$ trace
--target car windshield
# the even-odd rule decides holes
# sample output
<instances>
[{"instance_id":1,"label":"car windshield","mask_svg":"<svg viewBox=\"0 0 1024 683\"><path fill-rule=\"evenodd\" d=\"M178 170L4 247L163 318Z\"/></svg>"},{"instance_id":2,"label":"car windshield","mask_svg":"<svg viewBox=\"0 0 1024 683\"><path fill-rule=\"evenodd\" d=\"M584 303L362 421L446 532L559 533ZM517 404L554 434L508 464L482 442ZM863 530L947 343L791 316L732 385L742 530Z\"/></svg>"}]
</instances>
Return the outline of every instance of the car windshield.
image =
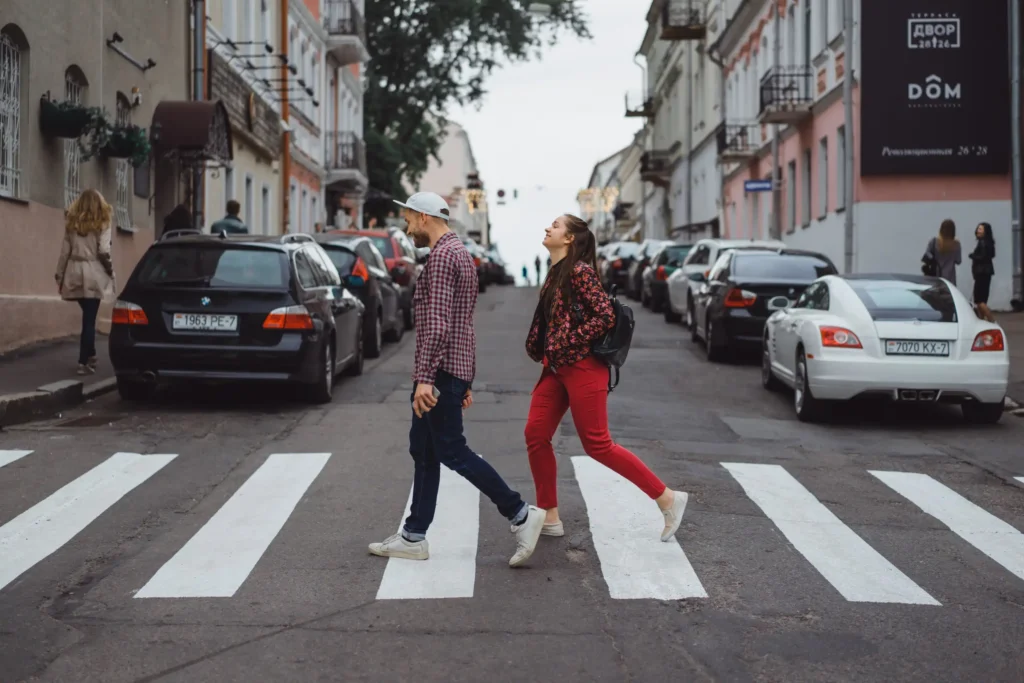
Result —
<instances>
[{"instance_id":1,"label":"car windshield","mask_svg":"<svg viewBox=\"0 0 1024 683\"><path fill-rule=\"evenodd\" d=\"M686 257L691 250L693 246L685 245L679 245L675 246L670 246L665 249L667 260L670 263L677 261L681 263Z\"/></svg>"},{"instance_id":2,"label":"car windshield","mask_svg":"<svg viewBox=\"0 0 1024 683\"><path fill-rule=\"evenodd\" d=\"M342 278L351 274L353 268L357 258L356 254L346 248L327 244L323 244L322 246Z\"/></svg>"},{"instance_id":3,"label":"car windshield","mask_svg":"<svg viewBox=\"0 0 1024 683\"><path fill-rule=\"evenodd\" d=\"M626 242L620 244L616 252L616 256L621 257L632 257L637 255L639 251L640 245L632 242Z\"/></svg>"},{"instance_id":4,"label":"car windshield","mask_svg":"<svg viewBox=\"0 0 1024 683\"><path fill-rule=\"evenodd\" d=\"M390 237L383 237L375 236L370 238L377 248L386 259L395 258L392 241Z\"/></svg>"},{"instance_id":5,"label":"car windshield","mask_svg":"<svg viewBox=\"0 0 1024 683\"><path fill-rule=\"evenodd\" d=\"M222 288L287 289L288 279L283 253L275 250L234 247L219 247L188 245L179 245L150 249L139 269L138 283L148 286L188 286Z\"/></svg>"},{"instance_id":6,"label":"car windshield","mask_svg":"<svg viewBox=\"0 0 1024 683\"><path fill-rule=\"evenodd\" d=\"M944 282L926 283L899 281L850 280L849 283L875 321L907 321L916 320L932 322L957 322L956 306L948 286Z\"/></svg>"},{"instance_id":7,"label":"car windshield","mask_svg":"<svg viewBox=\"0 0 1024 683\"><path fill-rule=\"evenodd\" d=\"M739 254L734 259L732 270L733 276L745 278L812 281L822 276L836 273L835 269L828 261L812 255L763 253L753 254Z\"/></svg>"}]
</instances>

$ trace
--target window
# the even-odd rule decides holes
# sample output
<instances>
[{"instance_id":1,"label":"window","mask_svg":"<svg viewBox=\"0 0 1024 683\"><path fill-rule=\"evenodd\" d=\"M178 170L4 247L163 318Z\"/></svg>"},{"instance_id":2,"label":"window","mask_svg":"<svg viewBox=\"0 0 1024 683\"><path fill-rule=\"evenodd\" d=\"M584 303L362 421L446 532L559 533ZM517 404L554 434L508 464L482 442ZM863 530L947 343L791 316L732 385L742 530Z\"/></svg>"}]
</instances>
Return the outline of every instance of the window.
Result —
<instances>
[{"instance_id":1,"label":"window","mask_svg":"<svg viewBox=\"0 0 1024 683\"><path fill-rule=\"evenodd\" d=\"M22 50L11 35L5 32L0 32L0 196L21 197L20 176L20 153Z\"/></svg>"},{"instance_id":2,"label":"window","mask_svg":"<svg viewBox=\"0 0 1024 683\"><path fill-rule=\"evenodd\" d=\"M811 220L812 204L812 199L811 194L812 188L811 149L806 149L803 154L801 173L801 225L805 227L809 225Z\"/></svg>"},{"instance_id":3,"label":"window","mask_svg":"<svg viewBox=\"0 0 1024 683\"><path fill-rule=\"evenodd\" d=\"M846 189L846 145L845 126L840 126L837 131L836 175L836 194L835 205L837 210L845 209Z\"/></svg>"},{"instance_id":4,"label":"window","mask_svg":"<svg viewBox=\"0 0 1024 683\"><path fill-rule=\"evenodd\" d=\"M341 284L340 276L336 268L321 248L319 246L303 248L303 253L307 255L321 285L329 287L338 286Z\"/></svg>"},{"instance_id":5,"label":"window","mask_svg":"<svg viewBox=\"0 0 1024 683\"><path fill-rule=\"evenodd\" d=\"M818 178L818 214L820 218L824 218L828 212L828 141L827 137L823 137L819 143Z\"/></svg>"},{"instance_id":6,"label":"window","mask_svg":"<svg viewBox=\"0 0 1024 683\"><path fill-rule=\"evenodd\" d=\"M298 206L297 187L293 182L290 186L289 201L289 232L299 232L300 230L298 216L299 204Z\"/></svg>"},{"instance_id":7,"label":"window","mask_svg":"<svg viewBox=\"0 0 1024 683\"><path fill-rule=\"evenodd\" d=\"M827 260L818 256L798 254L781 254L766 252L757 253L755 252L747 253L737 252L733 265L733 271L738 278L772 279L803 281L813 281L822 276L836 273L834 266Z\"/></svg>"},{"instance_id":8,"label":"window","mask_svg":"<svg viewBox=\"0 0 1024 683\"><path fill-rule=\"evenodd\" d=\"M828 286L823 282L817 282L808 287L800 296L793 307L813 310L829 310L830 304Z\"/></svg>"},{"instance_id":9,"label":"window","mask_svg":"<svg viewBox=\"0 0 1024 683\"><path fill-rule=\"evenodd\" d=\"M339 273L340 277L346 277L351 274L355 264L357 256L350 249L338 246L322 245L325 251Z\"/></svg>"},{"instance_id":10,"label":"window","mask_svg":"<svg viewBox=\"0 0 1024 683\"><path fill-rule=\"evenodd\" d=\"M847 280L874 320L893 321L957 322L956 307L951 293L945 283L922 282L897 280L860 280L855 278Z\"/></svg>"},{"instance_id":11,"label":"window","mask_svg":"<svg viewBox=\"0 0 1024 683\"><path fill-rule=\"evenodd\" d=\"M709 262L710 250L707 244L702 244L692 251L684 265L704 265Z\"/></svg>"},{"instance_id":12,"label":"window","mask_svg":"<svg viewBox=\"0 0 1024 683\"><path fill-rule=\"evenodd\" d=\"M314 195L311 201L311 220L314 231L316 224L320 222L319 214L318 197Z\"/></svg>"},{"instance_id":13,"label":"window","mask_svg":"<svg viewBox=\"0 0 1024 683\"><path fill-rule=\"evenodd\" d=\"M264 249L181 246L165 246L149 249L139 270L138 283L148 286L201 287L225 288L238 287L264 289L285 289L289 283L282 252Z\"/></svg>"},{"instance_id":14,"label":"window","mask_svg":"<svg viewBox=\"0 0 1024 683\"><path fill-rule=\"evenodd\" d=\"M829 3L833 0L814 0L817 2L819 11L817 31L814 53L816 55L824 50L828 39L829 23L828 17L829 13Z\"/></svg>"},{"instance_id":15,"label":"window","mask_svg":"<svg viewBox=\"0 0 1024 683\"><path fill-rule=\"evenodd\" d=\"M271 234L270 229L270 188L264 184L261 190L261 233L265 235Z\"/></svg>"},{"instance_id":16,"label":"window","mask_svg":"<svg viewBox=\"0 0 1024 683\"><path fill-rule=\"evenodd\" d=\"M804 4L803 31L804 63L805 66L810 66L812 62L812 15L811 0L805 0Z\"/></svg>"},{"instance_id":17,"label":"window","mask_svg":"<svg viewBox=\"0 0 1024 683\"><path fill-rule=\"evenodd\" d=\"M64 147L64 208L68 209L81 193L81 151L77 140L65 139L63 143ZM86 85L85 80L80 71L75 67L70 67L65 74L65 86L64 99L69 102L83 104L84 92Z\"/></svg>"},{"instance_id":18,"label":"window","mask_svg":"<svg viewBox=\"0 0 1024 683\"><path fill-rule=\"evenodd\" d=\"M117 227L127 230L131 228L131 217L130 212L131 196L130 187L131 165L130 161L126 159L118 159L115 166L116 188L115 211L115 219ZM121 126L128 126L131 122L131 109L127 98L122 94L118 92L116 102L116 125Z\"/></svg>"},{"instance_id":19,"label":"window","mask_svg":"<svg viewBox=\"0 0 1024 683\"><path fill-rule=\"evenodd\" d=\"M305 289L310 289L319 286L315 272L307 254L303 251L297 251L294 257L297 278L301 286Z\"/></svg>"},{"instance_id":20,"label":"window","mask_svg":"<svg viewBox=\"0 0 1024 683\"><path fill-rule=\"evenodd\" d=\"M247 174L245 178L243 211L242 220L248 225L254 225L254 198L253 181L252 176Z\"/></svg>"},{"instance_id":21,"label":"window","mask_svg":"<svg viewBox=\"0 0 1024 683\"><path fill-rule=\"evenodd\" d=\"M786 219L789 232L795 231L796 223L796 160L788 162L786 182Z\"/></svg>"},{"instance_id":22,"label":"window","mask_svg":"<svg viewBox=\"0 0 1024 683\"><path fill-rule=\"evenodd\" d=\"M229 201L235 198L234 175L234 170L230 167L225 167L224 171L225 189L225 204Z\"/></svg>"},{"instance_id":23,"label":"window","mask_svg":"<svg viewBox=\"0 0 1024 683\"><path fill-rule=\"evenodd\" d=\"M796 8L792 8L786 12L785 21L785 38L784 42L785 50L785 64L791 66L796 65L797 35L797 22L795 14Z\"/></svg>"},{"instance_id":24,"label":"window","mask_svg":"<svg viewBox=\"0 0 1024 683\"><path fill-rule=\"evenodd\" d=\"M308 191L304 188L301 193L301 201L299 207L299 223L298 232L309 232L307 227L308 217Z\"/></svg>"}]
</instances>

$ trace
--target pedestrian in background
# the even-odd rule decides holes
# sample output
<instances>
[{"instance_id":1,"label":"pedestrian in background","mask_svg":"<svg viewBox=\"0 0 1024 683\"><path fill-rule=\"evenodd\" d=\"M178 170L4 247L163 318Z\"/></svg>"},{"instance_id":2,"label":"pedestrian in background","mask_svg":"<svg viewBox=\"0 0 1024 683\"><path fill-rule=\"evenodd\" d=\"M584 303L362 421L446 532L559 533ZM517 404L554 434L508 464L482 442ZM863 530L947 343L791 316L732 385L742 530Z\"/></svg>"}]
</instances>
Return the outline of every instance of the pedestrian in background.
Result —
<instances>
[{"instance_id":1,"label":"pedestrian in background","mask_svg":"<svg viewBox=\"0 0 1024 683\"><path fill-rule=\"evenodd\" d=\"M661 540L666 542L673 538L680 524L689 495L669 489L635 454L613 442L609 431L607 410L609 367L592 354L592 345L614 327L615 312L596 272L596 240L587 223L576 216L564 215L555 220L545 233L543 244L551 254L552 260L526 342L527 353L534 361L543 363L542 374L533 391L525 432L529 462L536 487L537 505L546 511L542 535L563 536L564 532L557 505L556 458L551 441L567 410L571 410L574 424L586 454L630 481L656 502L664 518Z\"/></svg>"},{"instance_id":2,"label":"pedestrian in background","mask_svg":"<svg viewBox=\"0 0 1024 683\"><path fill-rule=\"evenodd\" d=\"M162 234L178 230L195 230L193 218L191 213L187 206L183 204L178 204L164 219Z\"/></svg>"},{"instance_id":3,"label":"pedestrian in background","mask_svg":"<svg viewBox=\"0 0 1024 683\"><path fill-rule=\"evenodd\" d=\"M994 274L995 243L990 224L983 222L978 225L975 232L977 243L974 250L970 253L972 276L974 281L973 294L973 300L978 316L989 322L994 322L994 318L987 304L989 299L991 280Z\"/></svg>"},{"instance_id":4,"label":"pedestrian in background","mask_svg":"<svg viewBox=\"0 0 1024 683\"><path fill-rule=\"evenodd\" d=\"M223 232L229 234L248 234L249 230L246 224L240 217L240 213L241 207L238 201L232 199L228 201L226 207L227 215L223 218L215 222L211 227L211 233L215 234Z\"/></svg>"},{"instance_id":5,"label":"pedestrian in background","mask_svg":"<svg viewBox=\"0 0 1024 683\"><path fill-rule=\"evenodd\" d=\"M540 276L541 278L541 259L539 255L535 259L535 266L537 281L537 286L540 286L541 281Z\"/></svg>"},{"instance_id":6,"label":"pedestrian in background","mask_svg":"<svg viewBox=\"0 0 1024 683\"><path fill-rule=\"evenodd\" d=\"M95 373L98 363L95 346L96 320L101 300L115 296L114 273L111 254L112 244L111 218L114 211L97 190L89 189L82 192L67 211L65 231L55 275L58 290L63 300L78 302L82 316L77 374L84 375Z\"/></svg>"},{"instance_id":7,"label":"pedestrian in background","mask_svg":"<svg viewBox=\"0 0 1024 683\"><path fill-rule=\"evenodd\" d=\"M514 568L526 562L534 551L543 526L544 512L526 503L485 460L470 449L463 433L463 411L473 405L472 384L476 370L474 316L478 287L475 263L458 236L448 228L450 210L444 198L432 192L419 192L402 204L407 230L417 248L430 247L430 256L416 283L414 302L417 325L410 453L415 463L412 502L401 532L368 547L373 555L425 561L430 556L426 535L434 517L439 489L441 463L463 477L489 498L512 525L518 548L508 564Z\"/></svg>"},{"instance_id":8,"label":"pedestrian in background","mask_svg":"<svg viewBox=\"0 0 1024 683\"><path fill-rule=\"evenodd\" d=\"M921 261L927 265L923 269L926 275L931 275L947 279L956 286L956 268L962 261L961 243L955 238L955 224L951 219L946 219L941 223L938 236L931 238Z\"/></svg>"},{"instance_id":9,"label":"pedestrian in background","mask_svg":"<svg viewBox=\"0 0 1024 683\"><path fill-rule=\"evenodd\" d=\"M524 264L522 267L522 276L525 282L526 286L530 285L528 270L528 267Z\"/></svg>"}]
</instances>

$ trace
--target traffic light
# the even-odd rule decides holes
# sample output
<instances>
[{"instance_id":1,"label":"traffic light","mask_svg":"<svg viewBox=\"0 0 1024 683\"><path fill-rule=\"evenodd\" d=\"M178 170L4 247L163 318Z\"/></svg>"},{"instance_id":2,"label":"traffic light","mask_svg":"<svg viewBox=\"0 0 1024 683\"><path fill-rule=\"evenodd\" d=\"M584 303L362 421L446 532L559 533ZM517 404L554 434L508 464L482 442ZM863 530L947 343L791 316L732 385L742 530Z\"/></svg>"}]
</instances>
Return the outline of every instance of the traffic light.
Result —
<instances>
[{"instance_id":1,"label":"traffic light","mask_svg":"<svg viewBox=\"0 0 1024 683\"><path fill-rule=\"evenodd\" d=\"M498 205L505 205L505 192L502 188L497 191Z\"/></svg>"}]
</instances>

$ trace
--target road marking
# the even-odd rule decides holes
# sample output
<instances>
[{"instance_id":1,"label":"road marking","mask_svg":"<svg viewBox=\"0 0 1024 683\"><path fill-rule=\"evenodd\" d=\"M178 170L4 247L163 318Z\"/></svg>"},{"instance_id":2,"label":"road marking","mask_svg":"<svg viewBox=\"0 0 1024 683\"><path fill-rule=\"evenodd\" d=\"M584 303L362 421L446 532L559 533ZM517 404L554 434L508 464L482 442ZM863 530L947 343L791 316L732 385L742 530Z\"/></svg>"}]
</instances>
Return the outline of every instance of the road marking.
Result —
<instances>
[{"instance_id":1,"label":"road marking","mask_svg":"<svg viewBox=\"0 0 1024 683\"><path fill-rule=\"evenodd\" d=\"M1024 484L1024 477L1015 477L1016 480L1021 483Z\"/></svg>"},{"instance_id":2,"label":"road marking","mask_svg":"<svg viewBox=\"0 0 1024 683\"><path fill-rule=\"evenodd\" d=\"M331 453L295 453L291 454L272 454L210 519L136 594L135 598L166 598L231 597L238 590L284 525L305 492L319 474L329 459Z\"/></svg>"},{"instance_id":3,"label":"road marking","mask_svg":"<svg viewBox=\"0 0 1024 683\"><path fill-rule=\"evenodd\" d=\"M173 460L177 455L144 455L128 453L117 453L9 522L0 528L0 590L33 566L56 551L82 531L110 507Z\"/></svg>"},{"instance_id":4,"label":"road marking","mask_svg":"<svg viewBox=\"0 0 1024 683\"><path fill-rule=\"evenodd\" d=\"M892 489L944 524L960 537L1018 577L1024 580L1024 535L1014 527L991 514L926 474L901 472L871 471L871 473Z\"/></svg>"},{"instance_id":5,"label":"road marking","mask_svg":"<svg viewBox=\"0 0 1024 683\"><path fill-rule=\"evenodd\" d=\"M748 496L779 529L792 544L843 597L854 602L892 603L934 605L940 604L875 550L840 520L797 480L780 465L722 463L743 488Z\"/></svg>"},{"instance_id":6,"label":"road marking","mask_svg":"<svg viewBox=\"0 0 1024 683\"><path fill-rule=\"evenodd\" d=\"M34 451L26 450L0 450L0 468L1 468L19 459L32 453Z\"/></svg>"},{"instance_id":7,"label":"road marking","mask_svg":"<svg viewBox=\"0 0 1024 683\"><path fill-rule=\"evenodd\" d=\"M428 533L430 557L426 561L389 558L376 596L378 600L457 598L471 598L474 593L479 526L480 495L478 490L464 478L446 467L442 467L435 517ZM409 515L412 499L411 490L402 521Z\"/></svg>"},{"instance_id":8,"label":"road marking","mask_svg":"<svg viewBox=\"0 0 1024 683\"><path fill-rule=\"evenodd\" d=\"M586 504L593 541L610 595L614 599L648 599L671 600L691 598L706 598L707 594L689 561L676 539L666 542L659 540L664 520L655 503L634 485L610 469L585 455L572 458L577 480Z\"/></svg>"}]
</instances>

